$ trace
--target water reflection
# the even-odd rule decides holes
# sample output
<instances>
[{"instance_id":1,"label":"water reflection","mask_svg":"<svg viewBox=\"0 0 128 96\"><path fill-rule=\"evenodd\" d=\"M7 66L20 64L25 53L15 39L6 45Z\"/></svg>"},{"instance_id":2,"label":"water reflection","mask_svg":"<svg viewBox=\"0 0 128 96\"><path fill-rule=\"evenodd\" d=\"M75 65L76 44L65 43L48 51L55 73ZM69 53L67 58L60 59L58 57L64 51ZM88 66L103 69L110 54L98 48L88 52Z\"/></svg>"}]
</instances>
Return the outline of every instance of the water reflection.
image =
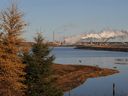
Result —
<instances>
[{"instance_id":1,"label":"water reflection","mask_svg":"<svg viewBox=\"0 0 128 96\"><path fill-rule=\"evenodd\" d=\"M115 63L113 64L119 64L124 65L128 65L128 58L117 58L116 60L115 58Z\"/></svg>"},{"instance_id":2,"label":"water reflection","mask_svg":"<svg viewBox=\"0 0 128 96\"><path fill-rule=\"evenodd\" d=\"M97 78L91 78L89 79L84 83L80 86L70 91L70 96L113 96L113 92L112 87L113 87L113 83L115 83L115 96L128 96L128 52L119 52L101 51L83 50L79 50L71 48L66 48L61 47L63 48L55 48L53 51L53 53L56 57L55 63L66 64L77 64L97 66L107 68L115 68L120 71L120 73L109 76ZM69 96L69 92L67 92L63 95L65 96Z\"/></svg>"}]
</instances>

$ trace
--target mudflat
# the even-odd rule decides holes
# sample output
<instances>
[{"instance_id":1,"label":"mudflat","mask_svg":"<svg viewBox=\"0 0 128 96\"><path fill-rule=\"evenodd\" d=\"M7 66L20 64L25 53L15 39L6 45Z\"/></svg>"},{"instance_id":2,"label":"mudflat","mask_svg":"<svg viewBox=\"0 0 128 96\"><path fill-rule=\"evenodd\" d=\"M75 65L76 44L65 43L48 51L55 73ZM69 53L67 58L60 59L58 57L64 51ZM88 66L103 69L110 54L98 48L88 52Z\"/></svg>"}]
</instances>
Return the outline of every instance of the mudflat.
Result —
<instances>
[{"instance_id":1,"label":"mudflat","mask_svg":"<svg viewBox=\"0 0 128 96\"><path fill-rule=\"evenodd\" d=\"M91 78L98 77L111 75L120 72L117 70L105 68L101 68L96 66L91 66L79 65L75 65L67 64L69 65L61 64L53 64L53 71L52 78L53 76L53 81L57 87L59 87L64 92L68 91L80 85L85 82L88 78Z\"/></svg>"}]
</instances>

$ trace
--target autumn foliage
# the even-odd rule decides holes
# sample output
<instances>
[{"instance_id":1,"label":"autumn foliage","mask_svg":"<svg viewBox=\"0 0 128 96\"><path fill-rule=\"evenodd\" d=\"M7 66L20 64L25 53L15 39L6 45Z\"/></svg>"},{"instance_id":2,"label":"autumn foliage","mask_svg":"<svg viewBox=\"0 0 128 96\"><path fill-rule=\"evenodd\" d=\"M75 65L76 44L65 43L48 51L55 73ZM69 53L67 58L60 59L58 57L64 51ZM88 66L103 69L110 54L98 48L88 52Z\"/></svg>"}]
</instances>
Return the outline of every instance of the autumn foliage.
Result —
<instances>
[{"instance_id":1,"label":"autumn foliage","mask_svg":"<svg viewBox=\"0 0 128 96\"><path fill-rule=\"evenodd\" d=\"M51 75L52 69L51 64L52 66L54 58L55 57L50 54L51 50L48 45L44 42L44 40L41 34L38 34L37 38L36 36L35 38L35 42L32 46L31 51L27 51L22 44L23 44L23 40L21 37L22 32L24 31L24 26L25 28L26 24L23 19L23 14L17 7L15 3L12 3L10 7L0 13L0 96L61 96L63 95L62 91L58 90L58 88L56 88L52 82Z\"/></svg>"},{"instance_id":2,"label":"autumn foliage","mask_svg":"<svg viewBox=\"0 0 128 96\"><path fill-rule=\"evenodd\" d=\"M22 12L17 8L16 4L11 4L11 6L5 10L0 13L0 96L23 96L24 94L24 89L27 87L22 83L24 80L24 76L25 74L23 70L24 70L25 66L26 65L22 64L21 58L18 55L18 54L20 50L20 43L22 40L21 35L26 25L22 18L23 16Z\"/></svg>"}]
</instances>

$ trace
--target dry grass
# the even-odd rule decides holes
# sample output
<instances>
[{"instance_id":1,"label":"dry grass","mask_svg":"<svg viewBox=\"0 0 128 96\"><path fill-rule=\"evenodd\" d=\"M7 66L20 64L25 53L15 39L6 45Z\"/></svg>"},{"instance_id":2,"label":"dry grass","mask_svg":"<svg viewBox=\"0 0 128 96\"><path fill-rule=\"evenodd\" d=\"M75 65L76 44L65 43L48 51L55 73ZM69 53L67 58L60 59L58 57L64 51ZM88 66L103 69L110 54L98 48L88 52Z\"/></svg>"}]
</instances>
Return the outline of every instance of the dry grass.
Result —
<instances>
[{"instance_id":1,"label":"dry grass","mask_svg":"<svg viewBox=\"0 0 128 96\"><path fill-rule=\"evenodd\" d=\"M118 71L116 70L109 69L105 68L101 68L92 66L74 65L65 65L59 64L55 64L51 67L53 67L53 75L52 75L54 79L55 84L64 91L64 92L72 89L80 85L84 82L89 78L97 77L101 76L105 76L115 74L113 73L118 73Z\"/></svg>"}]
</instances>

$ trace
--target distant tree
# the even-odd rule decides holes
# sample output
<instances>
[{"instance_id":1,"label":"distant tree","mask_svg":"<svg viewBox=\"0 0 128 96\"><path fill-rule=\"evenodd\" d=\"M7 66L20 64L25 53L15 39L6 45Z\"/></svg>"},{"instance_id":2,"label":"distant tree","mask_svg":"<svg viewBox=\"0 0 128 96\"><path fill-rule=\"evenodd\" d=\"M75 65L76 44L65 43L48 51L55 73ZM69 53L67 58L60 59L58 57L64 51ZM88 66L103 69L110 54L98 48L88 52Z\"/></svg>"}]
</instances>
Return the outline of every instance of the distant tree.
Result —
<instances>
[{"instance_id":1,"label":"distant tree","mask_svg":"<svg viewBox=\"0 0 128 96\"><path fill-rule=\"evenodd\" d=\"M53 63L54 57L54 56L50 54L51 50L47 44L48 43L45 43L43 38L41 34L40 33L37 35L38 36L34 38L35 42L32 46L31 52L26 54L24 52L24 58L23 56L24 62L25 64L26 62L27 67L26 72L27 74L26 79L26 83L28 87L27 95L30 96L62 96L63 94L60 90L55 87L51 80L52 80L51 77L52 67L51 67Z\"/></svg>"},{"instance_id":2,"label":"distant tree","mask_svg":"<svg viewBox=\"0 0 128 96\"><path fill-rule=\"evenodd\" d=\"M18 9L16 4L14 3L12 3L10 7L0 13L0 96L24 96L24 89L27 87L21 82L23 82L25 78L24 79L25 72L23 71L25 67L25 66L22 62L20 57L18 57L19 50L21 41L22 41L21 37L22 31L23 33L24 28L26 25L22 18L23 17L23 13Z\"/></svg>"}]
</instances>

